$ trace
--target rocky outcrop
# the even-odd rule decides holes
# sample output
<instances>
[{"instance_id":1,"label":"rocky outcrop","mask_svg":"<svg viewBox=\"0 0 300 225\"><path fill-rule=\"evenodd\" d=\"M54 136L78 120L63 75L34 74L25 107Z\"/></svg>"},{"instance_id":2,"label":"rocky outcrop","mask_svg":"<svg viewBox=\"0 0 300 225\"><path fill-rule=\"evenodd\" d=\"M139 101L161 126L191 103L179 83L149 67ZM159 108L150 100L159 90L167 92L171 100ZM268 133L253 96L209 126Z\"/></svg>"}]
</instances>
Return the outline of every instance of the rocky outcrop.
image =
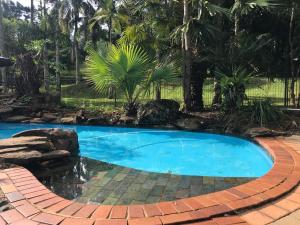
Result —
<instances>
[{"instance_id":1,"label":"rocky outcrop","mask_svg":"<svg viewBox=\"0 0 300 225\"><path fill-rule=\"evenodd\" d=\"M147 104L142 105L138 108L137 117L137 124L140 125L154 125L165 124L176 119L178 117L179 111L180 106L179 103L173 100L157 100L153 101L149 101Z\"/></svg>"},{"instance_id":2,"label":"rocky outcrop","mask_svg":"<svg viewBox=\"0 0 300 225\"><path fill-rule=\"evenodd\" d=\"M26 122L30 120L31 118L27 116L17 115L16 116L12 116L5 119L6 122L17 123L22 122Z\"/></svg>"},{"instance_id":3,"label":"rocky outcrop","mask_svg":"<svg viewBox=\"0 0 300 225\"><path fill-rule=\"evenodd\" d=\"M283 136L288 134L284 132L281 132L273 130L263 127L257 127L255 128L250 128L246 130L245 135L246 136L251 138L258 137L268 137Z\"/></svg>"},{"instance_id":4,"label":"rocky outcrop","mask_svg":"<svg viewBox=\"0 0 300 225\"><path fill-rule=\"evenodd\" d=\"M0 140L0 156L5 162L9 163L22 164L22 165L31 163L36 162L41 162L50 160L63 158L74 155L78 154L79 146L78 142L78 138L76 132L70 130L54 129L39 129L35 130L31 130L19 133L8 139Z\"/></svg>"},{"instance_id":5,"label":"rocky outcrop","mask_svg":"<svg viewBox=\"0 0 300 225\"><path fill-rule=\"evenodd\" d=\"M206 121L202 120L198 118L181 118L176 121L174 125L178 128L185 130L197 131L207 129L208 125L207 125Z\"/></svg>"}]
</instances>

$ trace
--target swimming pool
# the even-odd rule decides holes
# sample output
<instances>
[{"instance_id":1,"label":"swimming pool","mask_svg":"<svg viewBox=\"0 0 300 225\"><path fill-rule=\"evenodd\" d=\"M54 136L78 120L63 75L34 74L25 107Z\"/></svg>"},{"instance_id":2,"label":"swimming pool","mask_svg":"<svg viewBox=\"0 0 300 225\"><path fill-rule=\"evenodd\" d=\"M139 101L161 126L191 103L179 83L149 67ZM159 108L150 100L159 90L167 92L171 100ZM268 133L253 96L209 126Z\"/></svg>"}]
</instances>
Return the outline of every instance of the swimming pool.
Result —
<instances>
[{"instance_id":1,"label":"swimming pool","mask_svg":"<svg viewBox=\"0 0 300 225\"><path fill-rule=\"evenodd\" d=\"M80 146L80 155L89 158L122 166L150 172L165 173L170 173L179 175L202 176L229 177L260 177L269 171L273 164L272 160L264 150L259 146L249 141L235 137L212 134L181 131L150 129L128 128L93 126L67 125L43 124L22 124L0 123L0 138L7 138L14 134L28 129L49 128L57 128L74 129L78 133Z\"/></svg>"}]
</instances>

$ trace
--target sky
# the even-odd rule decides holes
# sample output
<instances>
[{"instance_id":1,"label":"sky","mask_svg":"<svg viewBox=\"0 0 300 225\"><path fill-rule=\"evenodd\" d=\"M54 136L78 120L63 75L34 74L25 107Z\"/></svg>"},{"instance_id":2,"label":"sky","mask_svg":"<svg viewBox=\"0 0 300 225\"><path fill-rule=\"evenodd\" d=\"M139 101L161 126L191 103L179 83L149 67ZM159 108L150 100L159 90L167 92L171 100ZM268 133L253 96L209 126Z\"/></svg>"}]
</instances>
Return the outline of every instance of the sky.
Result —
<instances>
[{"instance_id":1,"label":"sky","mask_svg":"<svg viewBox=\"0 0 300 225\"><path fill-rule=\"evenodd\" d=\"M14 2L18 2L25 6L30 6L30 2L32 1L28 0L13 0ZM36 1L37 0L33 1L36 2Z\"/></svg>"}]
</instances>

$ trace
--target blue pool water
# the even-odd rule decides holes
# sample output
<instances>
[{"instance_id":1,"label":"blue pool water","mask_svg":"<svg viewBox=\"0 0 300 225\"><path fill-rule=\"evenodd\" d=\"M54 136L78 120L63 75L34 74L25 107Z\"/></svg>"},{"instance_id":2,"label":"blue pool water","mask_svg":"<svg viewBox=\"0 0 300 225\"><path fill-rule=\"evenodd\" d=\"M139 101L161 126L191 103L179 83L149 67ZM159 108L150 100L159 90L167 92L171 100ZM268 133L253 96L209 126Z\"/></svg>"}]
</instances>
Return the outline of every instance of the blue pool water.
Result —
<instances>
[{"instance_id":1,"label":"blue pool water","mask_svg":"<svg viewBox=\"0 0 300 225\"><path fill-rule=\"evenodd\" d=\"M11 137L14 134L24 130L42 128L59 128L74 129L78 133L80 145L80 155L86 157L122 166L151 172L170 173L182 175L205 176L234 177L260 177L269 171L273 165L272 161L262 148L251 142L235 137L203 133L163 130L109 127L93 126L67 125L39 124L14 124L0 123L0 139Z\"/></svg>"}]
</instances>

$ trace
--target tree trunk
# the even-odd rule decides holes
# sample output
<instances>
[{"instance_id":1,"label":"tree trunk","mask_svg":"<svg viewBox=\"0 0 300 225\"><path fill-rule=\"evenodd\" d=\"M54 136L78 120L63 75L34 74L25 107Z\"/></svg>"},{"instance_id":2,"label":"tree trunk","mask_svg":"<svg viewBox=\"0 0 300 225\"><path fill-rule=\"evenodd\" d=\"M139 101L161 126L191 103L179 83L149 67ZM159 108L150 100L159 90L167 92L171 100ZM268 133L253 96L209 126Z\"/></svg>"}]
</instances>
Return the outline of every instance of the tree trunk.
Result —
<instances>
[{"instance_id":1,"label":"tree trunk","mask_svg":"<svg viewBox=\"0 0 300 225\"><path fill-rule=\"evenodd\" d=\"M44 62L44 83L46 94L49 94L50 92L50 77L49 72L48 55L48 47L46 43L44 46L44 50L43 54L44 60L43 58Z\"/></svg>"},{"instance_id":2,"label":"tree trunk","mask_svg":"<svg viewBox=\"0 0 300 225\"><path fill-rule=\"evenodd\" d=\"M32 26L34 22L34 0L31 0L30 16L30 19Z\"/></svg>"},{"instance_id":3,"label":"tree trunk","mask_svg":"<svg viewBox=\"0 0 300 225\"><path fill-rule=\"evenodd\" d=\"M55 56L56 60L56 93L60 101L61 97L61 86L60 63L60 55L59 38L59 26L57 26L56 29L56 43L55 41L56 52ZM57 22L59 22L59 13L57 9ZM60 5L60 0L58 0L58 4Z\"/></svg>"},{"instance_id":4,"label":"tree trunk","mask_svg":"<svg viewBox=\"0 0 300 225\"><path fill-rule=\"evenodd\" d=\"M75 40L75 68L76 72L75 70L76 78L76 84L80 84L81 82L80 68L79 55L79 49L77 40Z\"/></svg>"},{"instance_id":5,"label":"tree trunk","mask_svg":"<svg viewBox=\"0 0 300 225\"><path fill-rule=\"evenodd\" d=\"M2 0L0 0L0 56L5 56L4 47L4 36L3 19L3 9ZM2 84L4 94L5 93L7 92L7 75L6 70L5 68L1 68Z\"/></svg>"},{"instance_id":6,"label":"tree trunk","mask_svg":"<svg viewBox=\"0 0 300 225\"><path fill-rule=\"evenodd\" d=\"M41 71L38 70L30 53L26 53L28 54L17 56L15 64L16 69L15 78L16 89L16 93L18 96L22 96L26 95L33 96L38 95L40 94L39 90L41 85L40 84L39 75Z\"/></svg>"},{"instance_id":7,"label":"tree trunk","mask_svg":"<svg viewBox=\"0 0 300 225\"><path fill-rule=\"evenodd\" d=\"M221 88L220 79L216 78L214 84L214 95L212 103L212 105L218 105L222 103L222 97Z\"/></svg>"},{"instance_id":8,"label":"tree trunk","mask_svg":"<svg viewBox=\"0 0 300 225\"><path fill-rule=\"evenodd\" d=\"M56 91L57 95L59 98L60 100L61 96L61 82L60 69L59 71L60 65L60 58L59 43L58 36L57 34L56 43Z\"/></svg>"},{"instance_id":9,"label":"tree trunk","mask_svg":"<svg viewBox=\"0 0 300 225\"><path fill-rule=\"evenodd\" d=\"M191 82L190 86L191 92L191 106L190 111L196 112L198 111L202 111L204 107L203 98L203 89L204 79L204 75L206 72L206 66L200 63L193 63L192 67Z\"/></svg>"},{"instance_id":10,"label":"tree trunk","mask_svg":"<svg viewBox=\"0 0 300 225\"><path fill-rule=\"evenodd\" d=\"M161 84L159 84L161 83L157 84L155 88L155 93L156 91L155 96L156 100L161 100ZM158 47L156 50L156 57L157 63L160 63L161 59L160 51Z\"/></svg>"},{"instance_id":11,"label":"tree trunk","mask_svg":"<svg viewBox=\"0 0 300 225\"><path fill-rule=\"evenodd\" d=\"M109 42L112 43L112 16L110 16L109 21L108 30L109 28Z\"/></svg>"},{"instance_id":12,"label":"tree trunk","mask_svg":"<svg viewBox=\"0 0 300 225\"><path fill-rule=\"evenodd\" d=\"M234 30L235 36L237 36L240 30L240 18L237 12L235 12L234 19L234 23L235 27L234 25ZM240 0L235 0L235 4L240 4Z\"/></svg>"},{"instance_id":13,"label":"tree trunk","mask_svg":"<svg viewBox=\"0 0 300 225\"><path fill-rule=\"evenodd\" d=\"M290 19L289 32L289 38L290 56L290 61L291 79L290 92L291 102L294 107L296 106L296 102L295 87L296 78L295 77L295 73L294 54L294 46L293 39L295 14L295 2L292 2L291 15Z\"/></svg>"},{"instance_id":14,"label":"tree trunk","mask_svg":"<svg viewBox=\"0 0 300 225\"><path fill-rule=\"evenodd\" d=\"M48 48L47 39L48 38L44 37L44 41L45 41L44 45L43 54L43 61L44 79L44 85L46 94L49 94L50 92L50 80L49 69ZM46 6L46 1L48 0L44 0L43 3L43 16L46 20L47 13ZM47 26L45 25L44 31L47 32Z\"/></svg>"},{"instance_id":15,"label":"tree trunk","mask_svg":"<svg viewBox=\"0 0 300 225\"><path fill-rule=\"evenodd\" d=\"M74 40L74 45L75 61L75 66L76 84L80 84L81 82L80 68L79 53L79 49L77 37L78 29L78 22L79 14L78 16L78 11L76 8L75 17L75 23Z\"/></svg>"},{"instance_id":16,"label":"tree trunk","mask_svg":"<svg viewBox=\"0 0 300 225\"><path fill-rule=\"evenodd\" d=\"M191 71L192 61L191 42L190 32L189 29L183 34L184 42L184 68L183 87L184 99L185 109L186 111L190 111L192 107L191 106ZM183 2L184 6L184 13L183 24L186 25L188 24L190 18L189 9L189 5L188 0L184 0Z\"/></svg>"}]
</instances>

